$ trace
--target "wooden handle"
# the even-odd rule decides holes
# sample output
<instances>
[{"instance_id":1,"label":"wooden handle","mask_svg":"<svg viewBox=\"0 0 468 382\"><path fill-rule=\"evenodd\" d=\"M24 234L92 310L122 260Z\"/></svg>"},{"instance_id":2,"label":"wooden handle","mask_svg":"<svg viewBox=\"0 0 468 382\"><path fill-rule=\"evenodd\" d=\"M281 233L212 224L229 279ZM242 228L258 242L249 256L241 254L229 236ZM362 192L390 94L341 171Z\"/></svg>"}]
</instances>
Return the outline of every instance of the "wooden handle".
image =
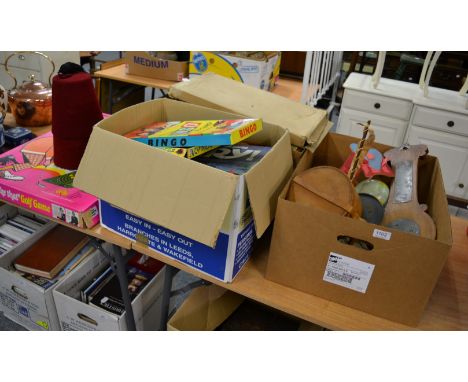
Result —
<instances>
[{"instance_id":1,"label":"wooden handle","mask_svg":"<svg viewBox=\"0 0 468 382\"><path fill-rule=\"evenodd\" d=\"M359 169L363 162L368 152L375 140L375 135L374 131L370 127L371 122L370 120L364 125L363 135L359 143L357 148L349 170L347 175L353 184L356 177Z\"/></svg>"}]
</instances>

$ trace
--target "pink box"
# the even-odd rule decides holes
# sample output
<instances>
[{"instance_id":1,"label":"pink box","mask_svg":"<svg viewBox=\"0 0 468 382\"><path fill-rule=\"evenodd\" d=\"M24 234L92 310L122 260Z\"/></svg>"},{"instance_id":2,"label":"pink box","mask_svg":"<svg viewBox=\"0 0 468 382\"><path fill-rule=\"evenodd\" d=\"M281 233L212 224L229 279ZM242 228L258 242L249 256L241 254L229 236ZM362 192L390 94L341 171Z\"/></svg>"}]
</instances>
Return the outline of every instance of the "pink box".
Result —
<instances>
[{"instance_id":1,"label":"pink box","mask_svg":"<svg viewBox=\"0 0 468 382\"><path fill-rule=\"evenodd\" d=\"M39 137L0 155L0 198L6 201L43 215L59 219L82 228L90 228L99 222L98 198L71 186L76 171L65 170L55 166L53 162L53 142L52 133L47 133Z\"/></svg>"}]
</instances>

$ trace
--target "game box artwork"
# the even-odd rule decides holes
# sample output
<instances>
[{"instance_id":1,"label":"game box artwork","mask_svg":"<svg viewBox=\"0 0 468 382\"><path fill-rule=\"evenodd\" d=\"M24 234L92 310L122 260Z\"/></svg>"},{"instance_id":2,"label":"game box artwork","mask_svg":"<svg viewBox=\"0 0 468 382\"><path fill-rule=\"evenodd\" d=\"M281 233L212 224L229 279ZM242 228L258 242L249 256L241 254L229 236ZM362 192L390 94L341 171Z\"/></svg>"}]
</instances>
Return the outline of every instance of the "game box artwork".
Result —
<instances>
[{"instance_id":1,"label":"game box artwork","mask_svg":"<svg viewBox=\"0 0 468 382\"><path fill-rule=\"evenodd\" d=\"M51 132L37 138L0 155L0 199L4 200L43 215L59 219L73 225L84 228L90 228L99 222L98 199L72 186L75 172L59 168L53 164L53 137Z\"/></svg>"},{"instance_id":2,"label":"game box artwork","mask_svg":"<svg viewBox=\"0 0 468 382\"><path fill-rule=\"evenodd\" d=\"M238 143L248 138L262 130L262 121L258 119L239 119L235 120L212 120L158 122L130 132L125 135L128 138L145 143L151 146L168 148L171 147L181 148L199 146L210 146L229 145Z\"/></svg>"}]
</instances>

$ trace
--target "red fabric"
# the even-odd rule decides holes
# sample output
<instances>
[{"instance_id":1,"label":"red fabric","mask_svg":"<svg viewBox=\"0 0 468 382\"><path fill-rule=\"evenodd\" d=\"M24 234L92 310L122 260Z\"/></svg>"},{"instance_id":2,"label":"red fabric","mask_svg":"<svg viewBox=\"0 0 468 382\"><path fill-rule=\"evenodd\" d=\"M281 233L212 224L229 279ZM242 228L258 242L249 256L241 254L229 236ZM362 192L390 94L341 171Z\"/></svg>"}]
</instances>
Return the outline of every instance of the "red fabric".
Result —
<instances>
[{"instance_id":1,"label":"red fabric","mask_svg":"<svg viewBox=\"0 0 468 382\"><path fill-rule=\"evenodd\" d=\"M103 118L94 89L91 77L88 73L81 72L68 75L59 74L53 77L52 92L52 129L54 141L54 163L60 167L71 170L77 169L87 144L93 126Z\"/></svg>"}]
</instances>

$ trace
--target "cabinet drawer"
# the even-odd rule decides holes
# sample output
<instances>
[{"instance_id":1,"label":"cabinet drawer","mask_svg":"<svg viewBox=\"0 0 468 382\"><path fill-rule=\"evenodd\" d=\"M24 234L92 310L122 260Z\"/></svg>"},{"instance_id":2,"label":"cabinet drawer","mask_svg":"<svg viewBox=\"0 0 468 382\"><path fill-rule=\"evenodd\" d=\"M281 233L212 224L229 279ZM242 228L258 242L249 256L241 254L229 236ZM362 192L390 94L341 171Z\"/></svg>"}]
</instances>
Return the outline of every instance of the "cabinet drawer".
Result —
<instances>
[{"instance_id":1,"label":"cabinet drawer","mask_svg":"<svg viewBox=\"0 0 468 382\"><path fill-rule=\"evenodd\" d=\"M441 167L445 190L448 195L465 198L468 190L468 138L458 135L412 125L408 129L407 141L411 144L424 144L428 146L429 154L438 157Z\"/></svg>"},{"instance_id":2,"label":"cabinet drawer","mask_svg":"<svg viewBox=\"0 0 468 382\"><path fill-rule=\"evenodd\" d=\"M343 106L347 108L369 112L375 114L398 119L408 121L410 117L412 109L412 104L410 101L363 92L347 89L345 92L343 102Z\"/></svg>"},{"instance_id":3,"label":"cabinet drawer","mask_svg":"<svg viewBox=\"0 0 468 382\"><path fill-rule=\"evenodd\" d=\"M362 137L363 128L359 123L364 123L368 120L371 120L371 127L374 129L376 142L386 144L392 146L399 146L402 144L407 128L407 122L400 120L372 114L365 112L342 108L340 112L340 115L338 123L337 132L343 134L359 138Z\"/></svg>"},{"instance_id":4,"label":"cabinet drawer","mask_svg":"<svg viewBox=\"0 0 468 382\"><path fill-rule=\"evenodd\" d=\"M442 110L424 107L420 106L416 106L413 118L412 124L420 126L459 134L468 135L468 115L461 114Z\"/></svg>"}]
</instances>

